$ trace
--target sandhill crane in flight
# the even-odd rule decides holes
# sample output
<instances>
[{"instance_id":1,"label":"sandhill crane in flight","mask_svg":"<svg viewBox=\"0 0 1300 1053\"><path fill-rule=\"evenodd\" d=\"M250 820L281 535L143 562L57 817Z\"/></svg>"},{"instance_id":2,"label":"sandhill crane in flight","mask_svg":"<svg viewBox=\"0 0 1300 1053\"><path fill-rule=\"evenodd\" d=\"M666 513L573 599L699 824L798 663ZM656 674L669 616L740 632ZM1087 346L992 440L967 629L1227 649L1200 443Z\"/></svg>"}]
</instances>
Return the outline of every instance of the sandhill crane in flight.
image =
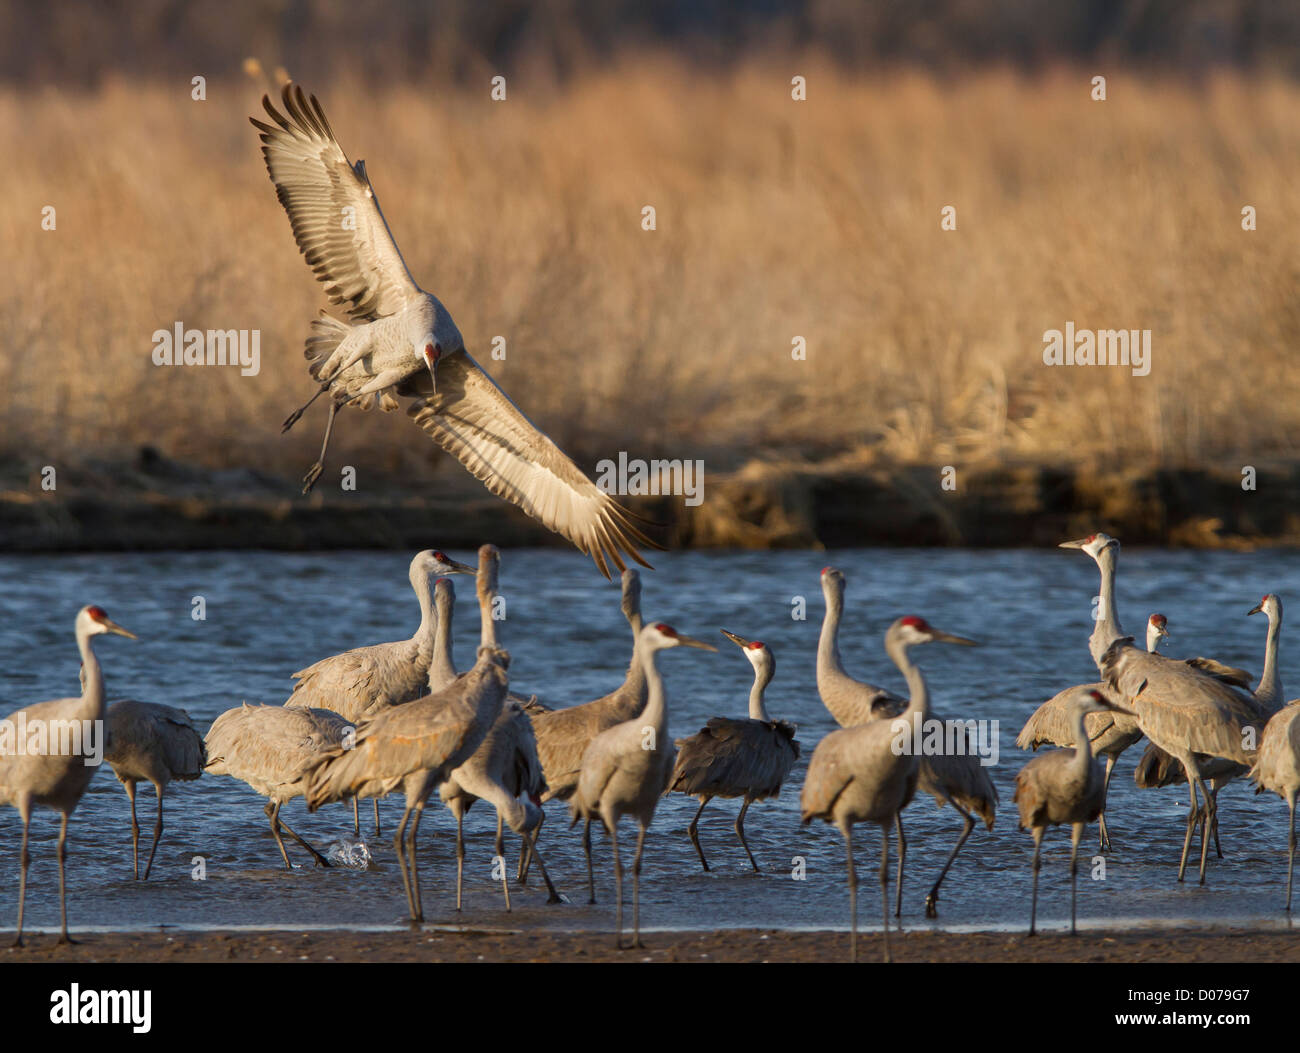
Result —
<instances>
[{"instance_id":1,"label":"sandhill crane in flight","mask_svg":"<svg viewBox=\"0 0 1300 1053\"><path fill-rule=\"evenodd\" d=\"M1271 716L1282 706L1283 690L1278 665L1278 655L1282 617L1281 600L1274 594L1268 594L1247 614L1265 613L1268 620L1263 674L1253 692L1253 697L1264 713ZM1213 824L1209 823L1203 807L1201 817L1202 837L1206 836L1206 825L1213 836L1217 857L1223 858L1219 837L1217 797L1224 785L1249 772L1248 767L1223 758L1198 756L1202 776L1208 785L1216 806ZM1180 762L1153 743L1148 746L1135 770L1135 782L1142 789L1157 789L1185 781L1186 774ZM1250 690L1251 674L1211 659L1199 657L1184 660L1189 664L1232 686Z\"/></svg>"},{"instance_id":2,"label":"sandhill crane in flight","mask_svg":"<svg viewBox=\"0 0 1300 1053\"><path fill-rule=\"evenodd\" d=\"M823 704L842 727L849 727L885 716L895 716L906 708L906 700L882 688L854 679L847 674L842 665L838 647L838 633L843 611L845 583L843 572L829 565L821 570L821 584L826 607L817 650L817 688Z\"/></svg>"},{"instance_id":3,"label":"sandhill crane in flight","mask_svg":"<svg viewBox=\"0 0 1300 1053\"><path fill-rule=\"evenodd\" d=\"M279 818L283 805L305 792L305 777L322 756L343 743L353 725L338 712L321 708L243 704L219 714L205 737L208 772L213 775L227 775L243 782L268 800L264 809L286 869L293 870L280 833L282 829L311 854L316 865L326 867L330 865L323 855Z\"/></svg>"},{"instance_id":4,"label":"sandhill crane in flight","mask_svg":"<svg viewBox=\"0 0 1300 1053\"><path fill-rule=\"evenodd\" d=\"M480 648L474 668L441 690L384 711L358 726L353 744L335 746L320 757L306 777L305 795L310 810L344 798L382 796L401 786L407 804L394 838L412 924L424 921L416 855L416 835L425 804L434 790L473 755L499 715L507 694L509 655L500 649Z\"/></svg>"},{"instance_id":5,"label":"sandhill crane in flight","mask_svg":"<svg viewBox=\"0 0 1300 1053\"><path fill-rule=\"evenodd\" d=\"M83 728L102 728L106 716L105 691L102 670L90 641L94 635L115 634L136 640L136 636L111 620L102 608L92 605L81 608L73 624L83 670L83 689L80 697L40 702L6 714L7 727L26 727L29 741L37 729L44 729L47 743L43 751L28 752L28 747L0 750L0 802L17 808L23 827L19 857L20 875L16 940L13 946L23 947L23 920L30 853L28 847L30 821L34 805L41 805L61 812L61 823L57 846L61 925L59 944L71 943L67 926L65 864L68 821L97 770L82 735ZM58 729L68 729L70 735L64 742Z\"/></svg>"},{"instance_id":6,"label":"sandhill crane in flight","mask_svg":"<svg viewBox=\"0 0 1300 1053\"><path fill-rule=\"evenodd\" d=\"M1086 721L1094 756L1105 757L1103 809L1099 817L1099 840L1101 850L1108 850L1111 845L1106 819L1105 799L1114 766L1120 755L1143 738L1136 716L1111 710L1089 712ZM1027 721L1016 739L1016 744L1020 749L1035 750L1044 745L1067 747L1074 743L1070 704L1080 690L1104 690L1102 682L1067 687L1039 706ZM1154 613L1149 616L1146 635L1146 645L1149 652L1155 653L1160 643L1168 637L1166 615Z\"/></svg>"},{"instance_id":7,"label":"sandhill crane in flight","mask_svg":"<svg viewBox=\"0 0 1300 1053\"><path fill-rule=\"evenodd\" d=\"M1300 792L1300 698L1288 703L1270 718L1262 735L1256 761L1249 774L1256 784L1256 793L1271 791L1277 793L1287 804L1289 811L1288 863L1287 892L1285 910L1290 913L1297 841L1296 826L1296 808L1297 796Z\"/></svg>"},{"instance_id":8,"label":"sandhill crane in flight","mask_svg":"<svg viewBox=\"0 0 1300 1053\"><path fill-rule=\"evenodd\" d=\"M775 658L764 642L747 640L724 629L721 633L740 647L754 669L754 681L749 695L749 719L714 717L697 734L676 741L678 754L667 792L677 791L700 799L700 805L687 830L705 871L710 870L698 838L698 821L705 807L714 797L744 798L734 828L755 872L761 871L746 841L743 822L751 802L776 797L801 751L794 737L796 725L769 718L764 702L764 692L774 676Z\"/></svg>"},{"instance_id":9,"label":"sandhill crane in flight","mask_svg":"<svg viewBox=\"0 0 1300 1053\"><path fill-rule=\"evenodd\" d=\"M439 797L455 816L457 827L457 912L462 908L464 857L463 818L478 799L485 799L495 807L497 815L495 850L502 867L502 884L507 913L511 908L508 878L504 866L503 823L507 823L524 841L526 851L535 851L531 836L541 822L540 795L547 790L532 725L519 703L508 697L500 714L473 755L438 787ZM499 648L495 625L494 602L497 595L500 555L495 546L485 545L479 549L477 583L481 628L481 647ZM454 598L449 579L439 579L436 588L440 622L439 645L447 650L435 656L434 667L439 673L451 673L449 683L458 677L450 644L451 602ZM552 903L562 902L539 854L537 860ZM430 688L438 690L437 673L430 676ZM441 631L444 619L449 630L445 638Z\"/></svg>"},{"instance_id":10,"label":"sandhill crane in flight","mask_svg":"<svg viewBox=\"0 0 1300 1053\"><path fill-rule=\"evenodd\" d=\"M406 411L427 434L497 496L507 499L591 556L607 577L609 560L623 570L623 554L648 567L635 545L658 547L634 525L632 515L599 488L544 434L536 428L465 350L461 334L443 304L415 284L384 218L362 161L353 166L336 139L319 102L294 85L284 85L281 114L265 95L262 103L273 124L249 118L260 134L265 162L300 249L333 304L343 306L350 317L345 323L324 314L314 321L305 351L320 394L329 392L330 408L321 454L306 474L304 492L309 491L320 476L336 413L344 404L368 409L377 395L383 410L397 409L399 396L414 399ZM304 405L284 422L286 431L306 409Z\"/></svg>"},{"instance_id":11,"label":"sandhill crane in flight","mask_svg":"<svg viewBox=\"0 0 1300 1053\"><path fill-rule=\"evenodd\" d=\"M599 699L573 706L550 709L534 701L523 706L532 722L547 788L542 797L543 803L552 799L569 800L577 789L583 756L588 745L598 734L638 715L645 707L648 689L643 666L635 650L642 630L640 574L635 568L623 571L621 609L632 631L633 649L623 682L613 691ZM590 860L590 820L584 823L584 843ZM589 903L594 903L594 879L589 866ZM526 865L519 876L526 879Z\"/></svg>"},{"instance_id":12,"label":"sandhill crane in flight","mask_svg":"<svg viewBox=\"0 0 1300 1053\"><path fill-rule=\"evenodd\" d=\"M642 946L639 934L639 880L645 835L673 768L674 749L668 737L668 715L663 680L657 668L656 655L661 650L681 645L716 652L716 647L678 632L662 621L643 628L636 648L648 687L646 706L640 715L601 732L593 738L583 754L579 782L571 801L573 821L601 819L611 839L616 883L616 947L623 949L623 874L619 854L617 824L622 815L631 815L639 825L633 868L633 948ZM585 842L589 876L591 872L590 837Z\"/></svg>"},{"instance_id":13,"label":"sandhill crane in flight","mask_svg":"<svg viewBox=\"0 0 1300 1053\"><path fill-rule=\"evenodd\" d=\"M816 747L807 771L801 797L801 818L805 824L817 818L836 825L845 840L851 919L850 958L857 961L857 880L853 857L852 827L858 822L871 822L881 826L882 844L880 871L885 961L891 960L889 938L888 851L890 824L901 833L900 811L911 801L918 783L921 758L910 743L929 716L929 695L924 676L907 653L910 646L936 641L971 646L974 641L938 630L918 616L906 616L893 622L885 634L885 651L905 675L911 700L897 718L872 720L829 733Z\"/></svg>"},{"instance_id":14,"label":"sandhill crane in flight","mask_svg":"<svg viewBox=\"0 0 1300 1053\"><path fill-rule=\"evenodd\" d=\"M409 567L409 580L419 603L421 620L411 639L355 648L321 660L293 674L296 684L284 706L330 709L354 724L384 709L413 700L429 692L430 668L435 650L437 621L431 598L431 580L445 574L474 574L476 568L455 560L440 551L429 549L416 554ZM380 833L378 799L374 803L375 832ZM354 828L359 834L359 822L354 798Z\"/></svg>"},{"instance_id":15,"label":"sandhill crane in flight","mask_svg":"<svg viewBox=\"0 0 1300 1053\"><path fill-rule=\"evenodd\" d=\"M166 787L173 780L191 781L201 777L206 760L203 738L184 709L127 699L114 702L107 710L107 743L105 759L124 788L130 802L134 877L139 880L139 827L136 814L136 784L142 780L153 784L157 799L157 812L152 843L144 873L144 881L148 879L163 828L163 799Z\"/></svg>"},{"instance_id":16,"label":"sandhill crane in flight","mask_svg":"<svg viewBox=\"0 0 1300 1053\"><path fill-rule=\"evenodd\" d=\"M1036 907L1041 844L1047 826L1069 823L1072 829L1070 865L1071 889L1071 935L1076 933L1077 851L1086 824L1099 816L1105 804L1105 777L1100 763L1094 760L1085 719L1089 713L1124 712L1122 708L1093 687L1075 687L1066 708L1075 733L1075 746L1041 753L1029 760L1016 777L1016 789L1013 799L1019 808L1020 827L1031 832L1034 842L1030 937L1036 934Z\"/></svg>"}]
</instances>

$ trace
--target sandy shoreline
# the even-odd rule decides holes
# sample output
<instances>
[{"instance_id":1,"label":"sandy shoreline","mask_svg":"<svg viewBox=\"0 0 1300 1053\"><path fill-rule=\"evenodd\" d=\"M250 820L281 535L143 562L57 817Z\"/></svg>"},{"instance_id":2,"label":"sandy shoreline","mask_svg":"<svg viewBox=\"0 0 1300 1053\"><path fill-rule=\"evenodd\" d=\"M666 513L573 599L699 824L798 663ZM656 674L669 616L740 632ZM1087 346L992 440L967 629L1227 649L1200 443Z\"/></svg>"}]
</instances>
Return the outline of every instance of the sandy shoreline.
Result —
<instances>
[{"instance_id":1,"label":"sandy shoreline","mask_svg":"<svg viewBox=\"0 0 1300 1053\"><path fill-rule=\"evenodd\" d=\"M406 962L840 962L847 958L848 935L841 932L789 932L778 930L733 930L718 932L657 932L644 934L645 949L616 951L611 933L491 930L450 931L427 929L417 932L360 932L344 930L259 932L157 932L84 934L77 945L59 947L54 934L28 934L26 948L0 950L0 962L265 962L269 961ZM905 932L893 934L894 958L902 962L1300 962L1300 932L1226 928L1093 932L1076 935L988 933ZM860 934L860 959L878 961L882 947L879 933ZM0 934L6 948L13 932Z\"/></svg>"}]
</instances>

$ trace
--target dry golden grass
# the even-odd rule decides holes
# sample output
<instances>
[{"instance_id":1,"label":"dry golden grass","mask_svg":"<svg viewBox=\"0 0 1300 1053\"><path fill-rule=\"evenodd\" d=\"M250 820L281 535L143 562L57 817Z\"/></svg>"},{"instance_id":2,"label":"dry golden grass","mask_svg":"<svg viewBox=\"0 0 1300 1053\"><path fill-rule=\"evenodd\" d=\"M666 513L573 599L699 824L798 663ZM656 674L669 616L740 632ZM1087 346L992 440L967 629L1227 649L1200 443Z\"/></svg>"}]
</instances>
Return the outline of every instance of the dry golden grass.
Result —
<instances>
[{"instance_id":1,"label":"dry golden grass","mask_svg":"<svg viewBox=\"0 0 1300 1053\"><path fill-rule=\"evenodd\" d=\"M364 158L414 276L448 305L472 349L539 424L586 464L613 451L711 458L718 466L766 450L789 456L870 446L889 458L942 463L1002 456L1068 462L1108 455L1126 463L1246 462L1294 454L1300 372L1300 198L1300 87L1282 82L1221 78L1199 85L1111 78L1107 103L1089 101L1088 74L1062 71L1034 80L992 71L945 83L907 72L868 80L808 66L809 102L789 100L789 68L755 63L722 78L648 60L535 97L516 79L507 102L395 90L373 98L362 84L313 84L352 159ZM324 299L296 250L247 123L259 92L248 81L209 85L209 101L191 102L186 86L111 82L100 94L0 93L0 122L8 160L0 171L0 234L17 261L4 284L0 321L9 345L0 363L0 412L7 456L43 458L120 454L146 442L177 458L295 472L313 457L323 410L281 439L278 424L310 389L300 353L308 322ZM1153 372L1142 379L1120 369L1052 369L1042 366L1042 332L1071 320L1085 328L1152 328ZM262 373L153 367L150 334L179 320L194 328L261 328ZM349 413L342 417L335 462L421 473L439 458L416 428L397 418ZM487 361L493 336L508 338L508 361ZM1241 231L1240 208L1257 207L1259 231ZM57 206L58 231L40 230L40 208ZM940 231L942 206L957 207L958 231ZM640 208L657 207L658 231L641 231ZM808 361L791 361L793 336L807 338Z\"/></svg>"}]
</instances>

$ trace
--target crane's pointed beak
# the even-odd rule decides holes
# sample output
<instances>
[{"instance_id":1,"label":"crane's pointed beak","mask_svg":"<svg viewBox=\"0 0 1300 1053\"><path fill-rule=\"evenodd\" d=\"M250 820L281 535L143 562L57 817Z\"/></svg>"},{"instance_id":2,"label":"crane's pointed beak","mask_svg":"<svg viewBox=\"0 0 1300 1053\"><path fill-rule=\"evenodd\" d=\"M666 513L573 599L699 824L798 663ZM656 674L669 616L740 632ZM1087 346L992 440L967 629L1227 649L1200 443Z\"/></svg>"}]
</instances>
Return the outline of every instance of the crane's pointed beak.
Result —
<instances>
[{"instance_id":1,"label":"crane's pointed beak","mask_svg":"<svg viewBox=\"0 0 1300 1053\"><path fill-rule=\"evenodd\" d=\"M1085 547L1087 543L1087 539L1078 539L1059 543L1058 547L1069 549L1081 549Z\"/></svg>"},{"instance_id":2,"label":"crane's pointed beak","mask_svg":"<svg viewBox=\"0 0 1300 1053\"><path fill-rule=\"evenodd\" d=\"M734 643L743 648L748 648L750 644L749 641L723 628L720 632Z\"/></svg>"},{"instance_id":3,"label":"crane's pointed beak","mask_svg":"<svg viewBox=\"0 0 1300 1053\"><path fill-rule=\"evenodd\" d=\"M945 642L965 646L979 646L978 641L937 630L932 630L932 635L934 640L940 642Z\"/></svg>"},{"instance_id":4,"label":"crane's pointed beak","mask_svg":"<svg viewBox=\"0 0 1300 1053\"><path fill-rule=\"evenodd\" d=\"M1262 603L1258 604L1248 612L1248 616L1253 615L1259 613L1263 611L1263 607Z\"/></svg>"},{"instance_id":5,"label":"crane's pointed beak","mask_svg":"<svg viewBox=\"0 0 1300 1053\"><path fill-rule=\"evenodd\" d=\"M677 638L678 642L683 645L709 651L716 652L717 648L713 645L686 635L678 633Z\"/></svg>"},{"instance_id":6,"label":"crane's pointed beak","mask_svg":"<svg viewBox=\"0 0 1300 1053\"><path fill-rule=\"evenodd\" d=\"M466 564L452 559L447 559L445 565L449 568L447 573L457 573L473 575L477 575L477 567Z\"/></svg>"},{"instance_id":7,"label":"crane's pointed beak","mask_svg":"<svg viewBox=\"0 0 1300 1053\"><path fill-rule=\"evenodd\" d=\"M424 361L430 376L433 389L433 395L437 396L437 366L441 356L441 352L436 350L432 345L426 345L424 352Z\"/></svg>"},{"instance_id":8,"label":"crane's pointed beak","mask_svg":"<svg viewBox=\"0 0 1300 1053\"><path fill-rule=\"evenodd\" d=\"M137 636L123 627L110 620L106 620L101 623L108 632L120 635L134 640L138 640Z\"/></svg>"}]
</instances>

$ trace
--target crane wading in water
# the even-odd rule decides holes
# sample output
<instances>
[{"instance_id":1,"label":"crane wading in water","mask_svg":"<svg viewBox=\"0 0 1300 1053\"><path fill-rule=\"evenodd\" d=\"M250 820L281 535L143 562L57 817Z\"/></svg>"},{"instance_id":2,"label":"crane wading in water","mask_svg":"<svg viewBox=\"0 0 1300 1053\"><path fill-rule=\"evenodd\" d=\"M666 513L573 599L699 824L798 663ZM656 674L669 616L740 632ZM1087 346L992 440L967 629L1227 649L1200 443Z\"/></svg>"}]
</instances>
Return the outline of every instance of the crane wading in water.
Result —
<instances>
[{"instance_id":1,"label":"crane wading in water","mask_svg":"<svg viewBox=\"0 0 1300 1053\"><path fill-rule=\"evenodd\" d=\"M260 133L265 164L301 251L332 303L344 307L350 318L345 323L323 313L314 321L306 349L310 372L320 387L310 401L285 421L287 431L319 395L329 392L329 415L320 455L304 478L304 494L311 490L321 473L337 411L346 404L368 409L376 398L386 412L399 407L398 396L414 399L406 411L427 434L497 496L507 499L591 556L602 573L609 577L609 562L624 570L623 556L649 567L635 546L660 547L635 526L632 515L598 487L546 435L535 427L466 351L460 332L443 304L415 283L389 230L362 161L352 165L336 139L319 102L291 83L283 86L281 114L264 95L263 105L273 124L249 118Z\"/></svg>"},{"instance_id":2,"label":"crane wading in water","mask_svg":"<svg viewBox=\"0 0 1300 1053\"><path fill-rule=\"evenodd\" d=\"M919 780L921 756L899 737L912 735L910 729L923 728L929 716L929 693L923 674L906 653L911 646L936 641L973 647L974 641L933 628L922 617L906 616L895 621L885 633L885 650L907 679L910 701L898 718L873 720L832 732L820 741L811 758L801 796L801 816L804 824L819 818L838 827L845 841L851 918L850 960L857 960L857 880L853 857L852 827L858 822L872 822L882 827L881 863L879 872L883 912L884 960L890 962L888 877L889 827L894 824L900 839L900 886L902 866L902 840L901 810L912 800Z\"/></svg>"},{"instance_id":3,"label":"crane wading in water","mask_svg":"<svg viewBox=\"0 0 1300 1053\"><path fill-rule=\"evenodd\" d=\"M75 942L68 935L66 903L65 864L68 821L98 768L88 762L84 741L80 751L29 753L25 751L0 752L0 801L17 808L23 824L19 861L20 871L17 930L14 947L23 947L22 931L28 870L30 859L28 844L31 813L36 804L61 812L61 823L57 846L61 925L59 944ZM93 635L114 634L136 639L134 635L111 620L103 609L94 605L81 608L73 624L83 670L83 689L81 697L37 703L7 714L4 720L21 722L28 727L87 727L91 721L102 729L106 715L105 690L101 667L90 642Z\"/></svg>"}]
</instances>

